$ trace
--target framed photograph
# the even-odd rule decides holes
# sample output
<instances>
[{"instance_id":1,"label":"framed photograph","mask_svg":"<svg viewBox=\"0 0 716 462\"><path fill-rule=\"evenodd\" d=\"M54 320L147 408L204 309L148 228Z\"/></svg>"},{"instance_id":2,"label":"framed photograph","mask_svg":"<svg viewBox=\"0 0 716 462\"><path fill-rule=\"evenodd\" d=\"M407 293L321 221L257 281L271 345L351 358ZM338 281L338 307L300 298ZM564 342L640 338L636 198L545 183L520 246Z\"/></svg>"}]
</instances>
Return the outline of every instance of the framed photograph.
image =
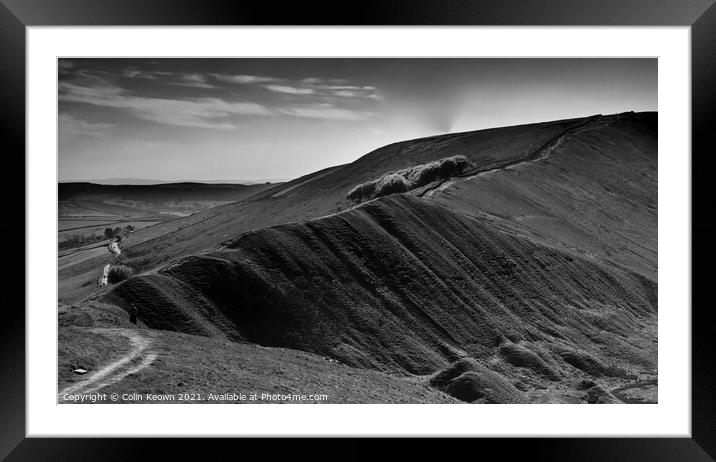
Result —
<instances>
[{"instance_id":1,"label":"framed photograph","mask_svg":"<svg viewBox=\"0 0 716 462\"><path fill-rule=\"evenodd\" d=\"M2 1L3 125L25 162L25 312L6 313L4 388L2 454L16 460L134 457L154 442L98 438L137 437L351 437L352 458L367 457L366 437L472 437L498 450L507 438L520 438L532 455L601 460L714 460L713 344L707 305L694 302L694 280L709 273L692 271L693 205L711 195L693 190L693 178L710 170L691 166L711 152L709 116L714 112L716 6L711 2L471 2L363 3L349 16L330 6L278 11L254 5L180 2ZM696 261L709 259L713 250L699 247Z\"/></svg>"}]
</instances>

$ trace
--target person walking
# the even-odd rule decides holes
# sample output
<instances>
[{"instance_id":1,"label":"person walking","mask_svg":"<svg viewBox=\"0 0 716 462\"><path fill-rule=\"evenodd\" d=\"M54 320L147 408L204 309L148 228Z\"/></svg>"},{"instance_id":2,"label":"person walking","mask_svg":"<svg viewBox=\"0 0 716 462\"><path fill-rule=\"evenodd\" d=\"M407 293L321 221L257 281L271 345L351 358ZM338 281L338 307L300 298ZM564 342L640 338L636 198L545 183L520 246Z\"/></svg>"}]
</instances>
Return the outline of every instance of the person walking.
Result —
<instances>
[{"instance_id":1,"label":"person walking","mask_svg":"<svg viewBox=\"0 0 716 462\"><path fill-rule=\"evenodd\" d=\"M130 322L134 324L137 324L137 315L138 311L134 303L132 303L130 309L129 313L130 317Z\"/></svg>"}]
</instances>

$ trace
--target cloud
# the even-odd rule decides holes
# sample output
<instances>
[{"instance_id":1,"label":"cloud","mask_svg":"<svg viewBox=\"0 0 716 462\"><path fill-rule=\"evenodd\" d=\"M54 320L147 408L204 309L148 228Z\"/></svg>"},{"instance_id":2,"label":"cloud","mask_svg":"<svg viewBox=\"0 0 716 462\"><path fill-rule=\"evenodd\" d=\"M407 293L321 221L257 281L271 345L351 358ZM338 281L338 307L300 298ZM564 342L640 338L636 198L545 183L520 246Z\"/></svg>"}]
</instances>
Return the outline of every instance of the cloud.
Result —
<instances>
[{"instance_id":1,"label":"cloud","mask_svg":"<svg viewBox=\"0 0 716 462\"><path fill-rule=\"evenodd\" d=\"M59 100L70 101L83 102L82 99L91 100L102 100L120 96L126 92L122 88L108 84L94 85L84 85L63 81L58 84L60 95Z\"/></svg>"},{"instance_id":2,"label":"cloud","mask_svg":"<svg viewBox=\"0 0 716 462\"><path fill-rule=\"evenodd\" d=\"M334 89L330 90L334 96L338 97L359 98L381 99L375 92L359 88L353 89Z\"/></svg>"},{"instance_id":3,"label":"cloud","mask_svg":"<svg viewBox=\"0 0 716 462\"><path fill-rule=\"evenodd\" d=\"M326 80L315 78L305 78L294 84L290 85L286 84L282 85L266 85L263 87L275 92L289 93L295 95L315 95L327 98L358 98L379 99L375 86L346 85L346 81L342 79Z\"/></svg>"},{"instance_id":4,"label":"cloud","mask_svg":"<svg viewBox=\"0 0 716 462\"><path fill-rule=\"evenodd\" d=\"M310 118L333 120L355 121L368 119L374 115L370 112L340 108L330 104L312 104L308 105L281 108L278 110L281 114L295 117Z\"/></svg>"},{"instance_id":5,"label":"cloud","mask_svg":"<svg viewBox=\"0 0 716 462\"><path fill-rule=\"evenodd\" d=\"M243 75L211 74L211 76L220 81L223 82L235 84L254 84L275 83L282 82L282 79L271 77L263 76Z\"/></svg>"},{"instance_id":6,"label":"cloud","mask_svg":"<svg viewBox=\"0 0 716 462\"><path fill-rule=\"evenodd\" d=\"M208 89L218 89L217 82L227 84L257 86L276 94L282 95L315 97L327 100L332 98L339 99L356 99L377 100L381 99L375 86L369 85L357 85L346 79L329 79L313 77L294 79L275 77L263 75L208 73L210 74L173 72L150 70L142 70L132 66L128 67L118 74L98 71L91 71L84 69L71 69L75 66L70 60L60 60L62 73L72 73L76 79L85 80L85 85L88 81L101 82L108 76L136 79L152 80L163 84Z\"/></svg>"},{"instance_id":7,"label":"cloud","mask_svg":"<svg viewBox=\"0 0 716 462\"><path fill-rule=\"evenodd\" d=\"M239 75L211 74L216 80L227 83L243 85L260 85L265 89L275 93L294 95L315 95L324 97L380 99L375 86L369 86L351 85L347 79L324 79L313 77L298 79L291 79L263 76L248 75L244 74Z\"/></svg>"},{"instance_id":8,"label":"cloud","mask_svg":"<svg viewBox=\"0 0 716 462\"><path fill-rule=\"evenodd\" d=\"M176 73L164 71L145 71L132 67L128 67L122 72L121 76L125 78L138 79L155 80L163 79L163 83L174 85L185 86L199 88L213 89L217 87L208 83L205 75L197 73Z\"/></svg>"},{"instance_id":9,"label":"cloud","mask_svg":"<svg viewBox=\"0 0 716 462\"><path fill-rule=\"evenodd\" d=\"M236 124L231 121L232 117L248 115L266 115L270 112L261 105L251 102L229 102L216 98L174 99L167 99L152 97L143 97L130 95L120 87L110 85L87 87L66 82L61 82L59 101L81 103L126 110L140 118L168 125L221 129L235 128Z\"/></svg>"},{"instance_id":10,"label":"cloud","mask_svg":"<svg viewBox=\"0 0 716 462\"><path fill-rule=\"evenodd\" d=\"M206 77L201 74L194 73L188 74L186 73L177 75L178 81L168 83L175 85L185 86L199 88L213 89L217 88L217 87L208 83Z\"/></svg>"},{"instance_id":11,"label":"cloud","mask_svg":"<svg viewBox=\"0 0 716 462\"><path fill-rule=\"evenodd\" d=\"M58 141L60 145L66 145L80 138L107 138L106 129L114 126L113 124L97 123L87 121L76 118L72 114L63 113L58 116Z\"/></svg>"},{"instance_id":12,"label":"cloud","mask_svg":"<svg viewBox=\"0 0 716 462\"><path fill-rule=\"evenodd\" d=\"M62 58L58 60L58 68L60 73L69 73L74 67L74 62L70 60Z\"/></svg>"},{"instance_id":13,"label":"cloud","mask_svg":"<svg viewBox=\"0 0 716 462\"><path fill-rule=\"evenodd\" d=\"M304 80L299 85L277 84L257 84L271 92L298 97L285 102L279 99L268 106L251 101L243 100L238 101L213 97L175 98L137 95L115 84L116 74L100 75L96 72L77 70L72 80L60 80L59 85L59 101L64 102L80 103L122 110L138 118L167 125L216 129L232 129L237 127L242 117L251 116L278 116L335 120L363 120L372 116L372 112L356 108L345 99L363 97L372 93L375 88L351 85L334 85L315 79ZM169 75L172 80L165 83L200 88L218 88L207 82L205 74L193 73L154 73L128 68L122 73L123 77L154 80L161 76ZM252 84L270 78L259 76L235 75L230 77Z\"/></svg>"},{"instance_id":14,"label":"cloud","mask_svg":"<svg viewBox=\"0 0 716 462\"><path fill-rule=\"evenodd\" d=\"M155 73L149 72L144 72L132 67L123 70L122 76L128 78L139 78L152 79L156 79Z\"/></svg>"},{"instance_id":15,"label":"cloud","mask_svg":"<svg viewBox=\"0 0 716 462\"><path fill-rule=\"evenodd\" d=\"M263 87L274 92L283 93L297 95L304 95L313 94L316 92L310 88L303 88L284 85L267 85Z\"/></svg>"},{"instance_id":16,"label":"cloud","mask_svg":"<svg viewBox=\"0 0 716 462\"><path fill-rule=\"evenodd\" d=\"M313 77L308 77L310 78L305 78L300 81L305 84L310 85L318 84L322 82L322 79Z\"/></svg>"},{"instance_id":17,"label":"cloud","mask_svg":"<svg viewBox=\"0 0 716 462\"><path fill-rule=\"evenodd\" d=\"M143 71L133 67L128 67L122 72L122 76L126 78L135 78L152 80L156 80L161 77L173 75L171 72L155 71Z\"/></svg>"}]
</instances>

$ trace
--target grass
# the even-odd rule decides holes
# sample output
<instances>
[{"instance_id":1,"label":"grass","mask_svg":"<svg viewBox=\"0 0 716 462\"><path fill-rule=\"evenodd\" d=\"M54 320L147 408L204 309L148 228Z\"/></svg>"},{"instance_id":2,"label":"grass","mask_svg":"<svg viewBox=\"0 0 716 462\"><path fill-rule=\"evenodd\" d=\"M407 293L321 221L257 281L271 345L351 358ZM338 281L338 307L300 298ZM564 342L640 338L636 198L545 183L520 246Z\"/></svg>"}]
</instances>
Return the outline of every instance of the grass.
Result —
<instances>
[{"instance_id":1,"label":"grass","mask_svg":"<svg viewBox=\"0 0 716 462\"><path fill-rule=\"evenodd\" d=\"M388 173L375 180L369 181L356 186L348 192L346 198L358 203L381 196L404 192L423 186L437 180L451 177L464 172L469 165L469 159L463 155L456 155L427 163Z\"/></svg>"},{"instance_id":2,"label":"grass","mask_svg":"<svg viewBox=\"0 0 716 462\"><path fill-rule=\"evenodd\" d=\"M85 378L110 363L116 360L132 348L126 338L120 336L112 337L95 333L78 326L59 326L58 333L58 383L60 389ZM78 375L73 372L77 368L87 369L88 374L84 376Z\"/></svg>"},{"instance_id":3,"label":"grass","mask_svg":"<svg viewBox=\"0 0 716 462\"><path fill-rule=\"evenodd\" d=\"M150 351L161 354L150 366L100 390L108 395L112 393L125 394L138 393L175 394L178 400L173 403L275 403L261 398L262 394L301 395L322 394L327 396L327 401L303 401L309 403L459 403L455 399L433 388L423 381L377 371L354 368L312 353L283 348L267 348L261 346L199 336L147 329L139 329L133 325L134 332L151 339ZM59 369L58 388L62 389L88 376L123 356L132 348L125 337L91 332L93 327L112 327L112 319L116 317L116 328L128 328L126 318L117 316L123 310L107 305L99 305L85 311L92 321L77 323L78 319L64 319L59 329L58 363ZM260 399L253 401L228 398L215 401L207 401L208 393L246 394L256 393ZM200 395L205 401L184 401L179 395ZM72 370L81 366L89 371L87 375L77 375ZM117 403L151 403L151 401L121 401ZM65 318L81 308L67 309ZM97 401L99 403L116 404L109 401Z\"/></svg>"}]
</instances>

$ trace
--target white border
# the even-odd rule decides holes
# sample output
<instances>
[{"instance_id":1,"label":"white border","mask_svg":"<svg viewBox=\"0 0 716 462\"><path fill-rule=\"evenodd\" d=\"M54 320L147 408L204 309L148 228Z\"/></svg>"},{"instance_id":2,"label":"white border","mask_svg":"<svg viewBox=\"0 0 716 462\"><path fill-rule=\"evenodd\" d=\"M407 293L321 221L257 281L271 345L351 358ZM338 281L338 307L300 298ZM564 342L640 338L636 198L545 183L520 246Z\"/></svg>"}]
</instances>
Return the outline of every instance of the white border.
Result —
<instances>
[{"instance_id":1,"label":"white border","mask_svg":"<svg viewBox=\"0 0 716 462\"><path fill-rule=\"evenodd\" d=\"M281 27L243 28L29 27L27 31L27 220L28 228L27 269L27 436L98 435L361 435L602 436L690 436L690 248L690 28L583 28L429 27L295 28ZM252 406L210 405L111 405L81 406L56 404L56 233L56 173L57 81L56 58L60 56L131 57L212 56L318 56L611 57L658 57L659 83L659 312L659 405L488 405L324 405L320 406L276 405Z\"/></svg>"}]
</instances>

